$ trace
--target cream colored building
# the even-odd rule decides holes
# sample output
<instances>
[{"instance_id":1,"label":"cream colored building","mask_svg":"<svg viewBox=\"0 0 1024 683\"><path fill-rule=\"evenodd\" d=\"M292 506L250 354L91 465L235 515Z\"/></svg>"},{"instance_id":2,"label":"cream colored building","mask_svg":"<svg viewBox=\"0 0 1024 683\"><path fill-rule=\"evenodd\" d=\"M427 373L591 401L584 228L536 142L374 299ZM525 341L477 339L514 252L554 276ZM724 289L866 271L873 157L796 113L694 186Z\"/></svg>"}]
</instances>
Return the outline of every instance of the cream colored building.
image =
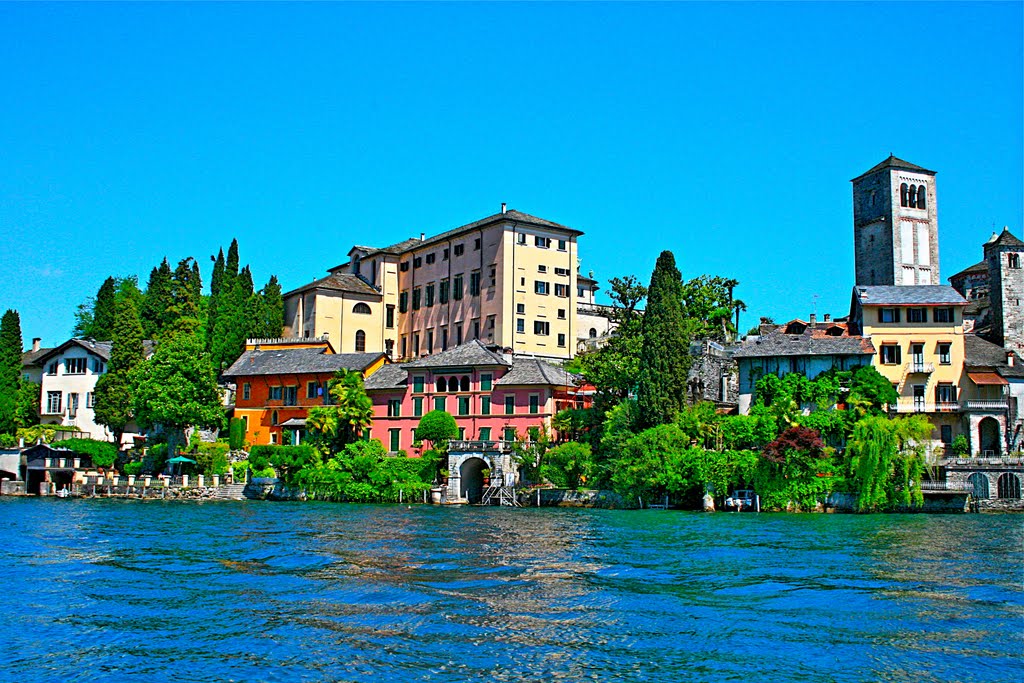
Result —
<instances>
[{"instance_id":1,"label":"cream colored building","mask_svg":"<svg viewBox=\"0 0 1024 683\"><path fill-rule=\"evenodd\" d=\"M474 339L498 344L514 353L566 359L574 356L578 325L577 239L583 232L514 210L506 210L503 204L501 212L432 237L413 238L384 248L352 247L348 261L329 270L332 275L285 294L286 334L296 337L319 337L325 333L340 353L383 350L396 360L407 360L438 352Z\"/></svg>"}]
</instances>

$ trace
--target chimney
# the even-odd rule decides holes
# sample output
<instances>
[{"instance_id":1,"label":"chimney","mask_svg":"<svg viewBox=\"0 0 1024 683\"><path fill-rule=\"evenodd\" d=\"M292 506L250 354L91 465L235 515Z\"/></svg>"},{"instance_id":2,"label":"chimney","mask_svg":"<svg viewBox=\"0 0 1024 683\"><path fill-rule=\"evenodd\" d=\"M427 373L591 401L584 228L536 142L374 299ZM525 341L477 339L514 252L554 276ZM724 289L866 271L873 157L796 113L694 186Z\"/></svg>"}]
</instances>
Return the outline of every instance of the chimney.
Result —
<instances>
[{"instance_id":1,"label":"chimney","mask_svg":"<svg viewBox=\"0 0 1024 683\"><path fill-rule=\"evenodd\" d=\"M421 243L423 241L425 241L425 233L423 232L421 232L420 239Z\"/></svg>"},{"instance_id":2,"label":"chimney","mask_svg":"<svg viewBox=\"0 0 1024 683\"><path fill-rule=\"evenodd\" d=\"M32 351L37 352L41 349L41 338L37 337L32 339Z\"/></svg>"},{"instance_id":3,"label":"chimney","mask_svg":"<svg viewBox=\"0 0 1024 683\"><path fill-rule=\"evenodd\" d=\"M1015 353L1012 351L1007 351L1007 365L1011 367L1015 366Z\"/></svg>"},{"instance_id":4,"label":"chimney","mask_svg":"<svg viewBox=\"0 0 1024 683\"><path fill-rule=\"evenodd\" d=\"M811 313L809 319L809 323L812 327L816 324L817 320L817 318L816 313Z\"/></svg>"},{"instance_id":5,"label":"chimney","mask_svg":"<svg viewBox=\"0 0 1024 683\"><path fill-rule=\"evenodd\" d=\"M507 211L507 205L504 201L501 204L501 213L506 215Z\"/></svg>"},{"instance_id":6,"label":"chimney","mask_svg":"<svg viewBox=\"0 0 1024 683\"><path fill-rule=\"evenodd\" d=\"M827 313L825 314L824 315L824 322L827 323L831 322L831 315Z\"/></svg>"}]
</instances>

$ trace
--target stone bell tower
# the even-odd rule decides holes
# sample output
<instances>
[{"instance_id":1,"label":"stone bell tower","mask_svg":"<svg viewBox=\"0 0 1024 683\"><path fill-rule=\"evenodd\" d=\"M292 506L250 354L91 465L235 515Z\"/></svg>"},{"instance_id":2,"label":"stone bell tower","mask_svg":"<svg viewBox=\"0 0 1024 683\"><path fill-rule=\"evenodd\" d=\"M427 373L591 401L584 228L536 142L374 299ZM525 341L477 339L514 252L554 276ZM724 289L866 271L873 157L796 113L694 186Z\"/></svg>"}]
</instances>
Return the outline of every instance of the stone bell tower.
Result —
<instances>
[{"instance_id":1,"label":"stone bell tower","mask_svg":"<svg viewBox=\"0 0 1024 683\"><path fill-rule=\"evenodd\" d=\"M1024 351L1024 270L1021 265L1024 260L1024 242L1012 235L1005 226L1001 234L995 235L984 245L984 254L989 276L989 294L992 317L991 340L1009 350Z\"/></svg>"},{"instance_id":2,"label":"stone bell tower","mask_svg":"<svg viewBox=\"0 0 1024 683\"><path fill-rule=\"evenodd\" d=\"M854 233L856 278L857 285L940 285L935 172L891 156L851 181L853 185Z\"/></svg>"}]
</instances>

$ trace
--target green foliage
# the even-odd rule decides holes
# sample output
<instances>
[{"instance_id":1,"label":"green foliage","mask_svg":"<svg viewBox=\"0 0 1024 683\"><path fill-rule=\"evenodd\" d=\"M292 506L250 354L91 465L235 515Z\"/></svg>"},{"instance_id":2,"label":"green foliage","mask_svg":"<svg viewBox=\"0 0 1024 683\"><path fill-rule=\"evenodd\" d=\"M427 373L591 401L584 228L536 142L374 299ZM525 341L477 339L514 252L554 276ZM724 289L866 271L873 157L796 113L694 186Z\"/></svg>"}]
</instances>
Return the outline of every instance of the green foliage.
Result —
<instances>
[{"instance_id":1,"label":"green foliage","mask_svg":"<svg viewBox=\"0 0 1024 683\"><path fill-rule=\"evenodd\" d=\"M126 475L139 475L142 471L144 462L140 461L134 461L123 464L121 471Z\"/></svg>"},{"instance_id":2,"label":"green foliage","mask_svg":"<svg viewBox=\"0 0 1024 683\"><path fill-rule=\"evenodd\" d=\"M17 422L20 427L27 427L39 424L40 418L39 414L40 408L40 385L36 383L22 380L19 392L17 412Z\"/></svg>"},{"instance_id":3,"label":"green foliage","mask_svg":"<svg viewBox=\"0 0 1024 683\"><path fill-rule=\"evenodd\" d=\"M103 283L97 293L93 309L91 329L87 331L86 335L98 341L111 341L113 334L116 314L117 282L114 277L108 277Z\"/></svg>"},{"instance_id":4,"label":"green foliage","mask_svg":"<svg viewBox=\"0 0 1024 683\"><path fill-rule=\"evenodd\" d=\"M864 415L877 415L882 413L887 404L896 404L898 400L898 394L889 381L872 366L868 365L860 368L853 373L848 403L857 413L858 418Z\"/></svg>"},{"instance_id":5,"label":"green foliage","mask_svg":"<svg viewBox=\"0 0 1024 683\"><path fill-rule=\"evenodd\" d=\"M665 495L675 495L686 489L689 484L681 479L681 469L678 465L679 455L689 447L689 437L675 424L666 424L651 428L637 434L626 443L621 455L615 461L611 476L614 489L629 500L644 499L648 501L659 500Z\"/></svg>"},{"instance_id":6,"label":"green foliage","mask_svg":"<svg viewBox=\"0 0 1024 683\"><path fill-rule=\"evenodd\" d=\"M158 339L169 327L174 318L172 311L173 300L172 293L172 271L165 257L159 266L154 268L151 272L143 300L143 305L140 311L145 337L151 339Z\"/></svg>"},{"instance_id":7,"label":"green foliage","mask_svg":"<svg viewBox=\"0 0 1024 683\"><path fill-rule=\"evenodd\" d=\"M281 287L276 277L272 275L268 282L260 292L256 314L256 318L253 322L252 336L259 338L275 338L281 336L284 325L284 305Z\"/></svg>"},{"instance_id":8,"label":"green foliage","mask_svg":"<svg viewBox=\"0 0 1024 683\"><path fill-rule=\"evenodd\" d=\"M250 460L242 460L230 464L233 474L234 480L237 482L244 482L246 477L246 473L250 466Z\"/></svg>"},{"instance_id":9,"label":"green foliage","mask_svg":"<svg viewBox=\"0 0 1024 683\"><path fill-rule=\"evenodd\" d=\"M546 453L545 461L541 469L542 476L550 481L558 487L576 489L590 478L595 467L591 446L587 444L570 441L551 448Z\"/></svg>"},{"instance_id":10,"label":"green foliage","mask_svg":"<svg viewBox=\"0 0 1024 683\"><path fill-rule=\"evenodd\" d=\"M397 502L401 492L406 500L416 500L417 494L430 488L437 468L437 459L430 458L387 457L384 447L378 439L360 441L349 444L326 461L304 469L296 476L296 483L306 489L307 493L318 499L357 502Z\"/></svg>"},{"instance_id":11,"label":"green foliage","mask_svg":"<svg viewBox=\"0 0 1024 683\"><path fill-rule=\"evenodd\" d=\"M46 425L38 424L26 427L19 428L16 435L18 439L24 439L26 444L33 444L41 439L45 443L53 443L57 432L81 432L80 428L74 426L52 425Z\"/></svg>"},{"instance_id":12,"label":"green foliage","mask_svg":"<svg viewBox=\"0 0 1024 683\"><path fill-rule=\"evenodd\" d=\"M648 291L648 301L641 328L643 340L640 355L640 364L637 385L637 397L641 424L646 427L674 422L685 403L688 371L692 360L689 354L689 338L686 331L686 316L683 305L681 277L671 252L665 250L658 258Z\"/></svg>"},{"instance_id":13,"label":"green foliage","mask_svg":"<svg viewBox=\"0 0 1024 683\"><path fill-rule=\"evenodd\" d=\"M11 434L0 433L0 448L6 449L10 449L18 447L18 439L15 435Z\"/></svg>"},{"instance_id":14,"label":"green foliage","mask_svg":"<svg viewBox=\"0 0 1024 683\"><path fill-rule=\"evenodd\" d=\"M320 463L320 457L314 449L307 445L292 446L276 445L253 446L249 460L250 466L255 470L261 470L271 467L283 481L290 484L294 483L299 472L306 468L312 467Z\"/></svg>"},{"instance_id":15,"label":"green foliage","mask_svg":"<svg viewBox=\"0 0 1024 683\"><path fill-rule=\"evenodd\" d=\"M799 509L808 510L823 502L833 488L834 483L839 477L836 466L832 461L832 449L826 449L818 434L813 430L800 426L789 428L763 450L752 477L756 489L765 507L787 509L792 505Z\"/></svg>"},{"instance_id":16,"label":"green foliage","mask_svg":"<svg viewBox=\"0 0 1024 683\"><path fill-rule=\"evenodd\" d=\"M416 429L415 436L417 440L425 440L430 442L435 450L447 451L448 442L459 435L457 424L453 416L445 411L435 410L423 415Z\"/></svg>"},{"instance_id":17,"label":"green foliage","mask_svg":"<svg viewBox=\"0 0 1024 683\"><path fill-rule=\"evenodd\" d=\"M207 476L226 474L229 466L227 460L228 444L219 442L200 442L193 447L190 454L196 461L195 470Z\"/></svg>"},{"instance_id":18,"label":"green foliage","mask_svg":"<svg viewBox=\"0 0 1024 683\"><path fill-rule=\"evenodd\" d=\"M688 333L692 338L721 340L726 341L734 339L737 331L732 318L740 312L746 310L746 305L741 301L733 299L734 288L739 284L737 280L716 276L702 275L683 284L682 289L682 298L688 317Z\"/></svg>"},{"instance_id":19,"label":"green foliage","mask_svg":"<svg viewBox=\"0 0 1024 683\"><path fill-rule=\"evenodd\" d=\"M225 274L220 293L218 294L216 315L211 342L211 355L214 366L220 373L232 364L241 354L252 327L250 315L250 300L253 295L251 283L241 276L229 276Z\"/></svg>"},{"instance_id":20,"label":"green foliage","mask_svg":"<svg viewBox=\"0 0 1024 683\"><path fill-rule=\"evenodd\" d=\"M969 454L970 449L967 437L963 434L959 434L952 440L951 448L954 454L959 457L963 457Z\"/></svg>"},{"instance_id":21,"label":"green foliage","mask_svg":"<svg viewBox=\"0 0 1024 683\"><path fill-rule=\"evenodd\" d=\"M113 466L118 454L117 448L112 443L82 438L64 439L53 446L66 449L83 456L88 456L95 467L107 468Z\"/></svg>"},{"instance_id":22,"label":"green foliage","mask_svg":"<svg viewBox=\"0 0 1024 683\"><path fill-rule=\"evenodd\" d=\"M512 458L516 461L522 480L535 483L540 481L546 455L550 447L550 437L546 428L542 425L535 427L530 427L526 435L517 433L513 448Z\"/></svg>"},{"instance_id":23,"label":"green foliage","mask_svg":"<svg viewBox=\"0 0 1024 683\"><path fill-rule=\"evenodd\" d=\"M240 418L232 418L229 423L229 445L231 450L242 450L245 446L245 439L246 435L245 422Z\"/></svg>"},{"instance_id":24,"label":"green foliage","mask_svg":"<svg viewBox=\"0 0 1024 683\"><path fill-rule=\"evenodd\" d=\"M924 416L915 415L907 418L888 419L882 416L873 416L862 419L854 427L847 454L858 496L858 510L867 512L919 506L923 504L920 482L924 469L923 447L933 428Z\"/></svg>"},{"instance_id":25,"label":"green foliage","mask_svg":"<svg viewBox=\"0 0 1024 683\"><path fill-rule=\"evenodd\" d=\"M171 315L170 328L163 330L164 334L176 334L181 333L196 334L200 328L201 312L201 280L198 265L192 257L187 257L179 262L173 274L170 284L170 311Z\"/></svg>"},{"instance_id":26,"label":"green foliage","mask_svg":"<svg viewBox=\"0 0 1024 683\"><path fill-rule=\"evenodd\" d=\"M610 318L616 326L615 331L601 348L581 354L578 358L581 371L587 380L596 387L595 408L599 414L603 414L627 398L635 390L640 364L642 316L636 310L639 304L647 295L647 290L633 275L622 278L612 278L609 283L609 293L612 303Z\"/></svg>"},{"instance_id":27,"label":"green foliage","mask_svg":"<svg viewBox=\"0 0 1024 683\"><path fill-rule=\"evenodd\" d=\"M116 317L112 332L112 348L107 372L101 376L97 382L95 392L95 419L98 424L106 425L114 434L116 444L120 445L124 429L134 417L134 398L136 391L137 376L134 371L144 360L143 330L140 318L130 297L117 300Z\"/></svg>"},{"instance_id":28,"label":"green foliage","mask_svg":"<svg viewBox=\"0 0 1024 683\"><path fill-rule=\"evenodd\" d=\"M339 452L347 445L357 440L365 429L372 425L373 411L372 401L366 394L361 373L354 371L347 371L342 369L328 382L328 391L332 400L332 405L311 407L307 413L307 441L325 455Z\"/></svg>"},{"instance_id":29,"label":"green foliage","mask_svg":"<svg viewBox=\"0 0 1024 683\"><path fill-rule=\"evenodd\" d=\"M15 434L19 424L19 406L21 390L22 356L22 336L18 311L8 309L0 320L0 434Z\"/></svg>"},{"instance_id":30,"label":"green foliage","mask_svg":"<svg viewBox=\"0 0 1024 683\"><path fill-rule=\"evenodd\" d=\"M208 351L212 351L219 300L225 275L225 260L222 247L218 252L218 256L214 259L214 265L210 282L210 289L211 293L208 303L206 323L206 347Z\"/></svg>"}]
</instances>

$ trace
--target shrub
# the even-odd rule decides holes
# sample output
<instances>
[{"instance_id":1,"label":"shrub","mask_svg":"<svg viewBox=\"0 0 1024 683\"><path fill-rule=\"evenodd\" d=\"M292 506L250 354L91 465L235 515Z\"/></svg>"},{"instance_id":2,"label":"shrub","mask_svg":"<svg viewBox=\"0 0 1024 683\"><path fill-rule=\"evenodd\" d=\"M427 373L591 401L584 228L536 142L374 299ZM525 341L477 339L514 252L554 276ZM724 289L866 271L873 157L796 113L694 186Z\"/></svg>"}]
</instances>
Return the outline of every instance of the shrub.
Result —
<instances>
[{"instance_id":1,"label":"shrub","mask_svg":"<svg viewBox=\"0 0 1024 683\"><path fill-rule=\"evenodd\" d=\"M271 465L280 478L289 483L293 481L297 473L307 467L320 463L319 455L311 446L305 445L294 446L274 445L267 446L255 446L250 453L250 462L254 470L262 470Z\"/></svg>"},{"instance_id":2,"label":"shrub","mask_svg":"<svg viewBox=\"0 0 1024 683\"><path fill-rule=\"evenodd\" d=\"M36 425L31 427L21 428L17 430L17 437L25 440L26 444L32 444L42 437L43 443L53 443L56 432L81 432L80 428L73 426L51 425Z\"/></svg>"},{"instance_id":3,"label":"shrub","mask_svg":"<svg viewBox=\"0 0 1024 683\"><path fill-rule=\"evenodd\" d=\"M6 434L0 434L0 448L9 449L18 447L18 438L14 435L4 433Z\"/></svg>"},{"instance_id":4,"label":"shrub","mask_svg":"<svg viewBox=\"0 0 1024 683\"><path fill-rule=\"evenodd\" d=\"M61 441L56 446L70 450L77 454L89 457L95 467L107 468L112 466L117 458L118 452L117 448L111 443L89 439L74 438Z\"/></svg>"},{"instance_id":5,"label":"shrub","mask_svg":"<svg viewBox=\"0 0 1024 683\"><path fill-rule=\"evenodd\" d=\"M246 432L245 427L245 422L239 418L231 418L229 425L229 435L228 439L230 450L240 450L244 449Z\"/></svg>"},{"instance_id":6,"label":"shrub","mask_svg":"<svg viewBox=\"0 0 1024 683\"><path fill-rule=\"evenodd\" d=\"M435 410L424 415L421 419L415 433L415 438L420 441L425 440L430 441L436 449L446 450L448 441L458 436L458 427L453 416L445 411Z\"/></svg>"},{"instance_id":7,"label":"shrub","mask_svg":"<svg viewBox=\"0 0 1024 683\"><path fill-rule=\"evenodd\" d=\"M228 444L217 442L215 443L199 443L196 448L196 452L191 455L197 461L196 470L208 476L224 474L228 468L227 454L228 452Z\"/></svg>"},{"instance_id":8,"label":"shrub","mask_svg":"<svg viewBox=\"0 0 1024 683\"><path fill-rule=\"evenodd\" d=\"M547 451L544 464L541 470L542 475L558 487L576 489L591 476L594 465L592 450L589 444L583 444L576 442L566 442Z\"/></svg>"},{"instance_id":9,"label":"shrub","mask_svg":"<svg viewBox=\"0 0 1024 683\"><path fill-rule=\"evenodd\" d=\"M138 475L142 471L143 465L143 461L132 461L124 464L122 468L123 473L127 475Z\"/></svg>"},{"instance_id":10,"label":"shrub","mask_svg":"<svg viewBox=\"0 0 1024 683\"><path fill-rule=\"evenodd\" d=\"M970 449L968 441L965 435L960 434L952 440L951 449L956 456L964 456L968 454Z\"/></svg>"}]
</instances>

